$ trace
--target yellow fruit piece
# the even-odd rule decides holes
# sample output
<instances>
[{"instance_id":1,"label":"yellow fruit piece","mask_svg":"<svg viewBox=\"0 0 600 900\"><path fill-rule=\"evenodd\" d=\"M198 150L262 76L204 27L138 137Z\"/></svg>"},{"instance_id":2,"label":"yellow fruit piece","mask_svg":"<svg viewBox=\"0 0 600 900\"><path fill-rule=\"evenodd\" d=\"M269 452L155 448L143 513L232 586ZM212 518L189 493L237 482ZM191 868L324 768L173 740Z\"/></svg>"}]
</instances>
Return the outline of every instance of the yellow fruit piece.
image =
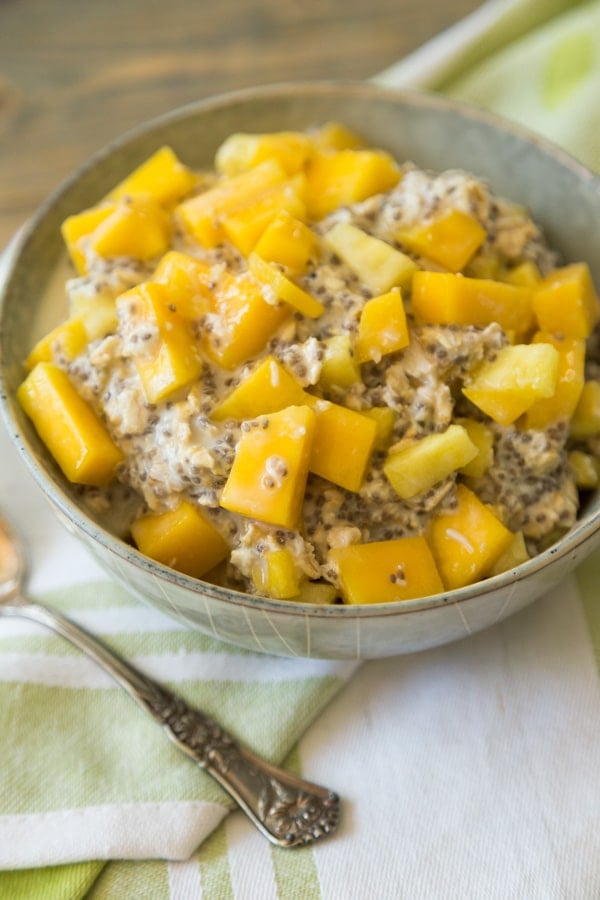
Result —
<instances>
[{"instance_id":1,"label":"yellow fruit piece","mask_svg":"<svg viewBox=\"0 0 600 900\"><path fill-rule=\"evenodd\" d=\"M376 421L355 411L337 404L311 397L316 419L314 437L309 466L310 471L335 484L355 492L360 490L374 447L377 431Z\"/></svg>"},{"instance_id":2,"label":"yellow fruit piece","mask_svg":"<svg viewBox=\"0 0 600 900\"><path fill-rule=\"evenodd\" d=\"M126 197L150 197L159 204L168 207L172 206L190 192L196 183L196 177L192 171L181 162L173 150L168 145L159 149L133 171L112 190L108 196L108 200L116 200Z\"/></svg>"},{"instance_id":3,"label":"yellow fruit piece","mask_svg":"<svg viewBox=\"0 0 600 900\"><path fill-rule=\"evenodd\" d=\"M68 319L54 328L36 343L25 361L25 366L29 372L40 362L58 362L62 360L69 362L76 358L84 349L88 342L88 336L82 319L78 317Z\"/></svg>"},{"instance_id":4,"label":"yellow fruit piece","mask_svg":"<svg viewBox=\"0 0 600 900\"><path fill-rule=\"evenodd\" d=\"M559 369L559 353L553 345L548 343L509 345L500 349L493 361L484 363L476 369L468 385L463 388L463 394L484 413L501 425L511 425L539 399L552 397L556 391Z\"/></svg>"},{"instance_id":5,"label":"yellow fruit piece","mask_svg":"<svg viewBox=\"0 0 600 900\"><path fill-rule=\"evenodd\" d=\"M133 539L140 552L160 563L192 577L200 578L225 559L229 551L229 547L220 533L198 508L188 501L183 501L174 509L160 513L143 515L133 523L131 529Z\"/></svg>"},{"instance_id":6,"label":"yellow fruit piece","mask_svg":"<svg viewBox=\"0 0 600 900\"><path fill-rule=\"evenodd\" d=\"M307 166L308 187L307 192L307 200L310 219L319 220L342 205L348 205L364 200L373 195L387 191L394 187L400 179L400 173L394 159L382 150L358 149L343 149L336 152L317 152L310 159Z\"/></svg>"},{"instance_id":7,"label":"yellow fruit piece","mask_svg":"<svg viewBox=\"0 0 600 900\"><path fill-rule=\"evenodd\" d=\"M152 280L158 283L165 285L170 302L175 305L177 313L184 318L190 320L198 319L211 309L215 287L215 279L212 267L205 261L196 258L180 251L170 250L160 260L154 272Z\"/></svg>"},{"instance_id":8,"label":"yellow fruit piece","mask_svg":"<svg viewBox=\"0 0 600 900\"><path fill-rule=\"evenodd\" d=\"M519 532L513 535L512 540L505 551L502 552L488 573L489 577L515 568L531 558L527 549L523 533Z\"/></svg>"},{"instance_id":9,"label":"yellow fruit piece","mask_svg":"<svg viewBox=\"0 0 600 900\"><path fill-rule=\"evenodd\" d=\"M431 548L445 587L451 590L473 583L489 575L500 555L506 551L513 541L513 535L490 509L481 502L466 486L458 484L456 490L457 508L437 513L431 520L428 533Z\"/></svg>"},{"instance_id":10,"label":"yellow fruit piece","mask_svg":"<svg viewBox=\"0 0 600 900\"><path fill-rule=\"evenodd\" d=\"M210 317L210 329L204 332L203 347L207 355L216 363L226 369L232 369L249 360L262 351L271 337L290 314L290 308L286 303L268 302L263 295L263 289L249 273L234 274L223 272L215 289L215 311Z\"/></svg>"},{"instance_id":11,"label":"yellow fruit piece","mask_svg":"<svg viewBox=\"0 0 600 900\"><path fill-rule=\"evenodd\" d=\"M338 596L338 592L334 585L322 582L302 581L299 587L299 592L294 596L288 599L299 602L315 605L330 605L334 604Z\"/></svg>"},{"instance_id":12,"label":"yellow fruit piece","mask_svg":"<svg viewBox=\"0 0 600 900\"><path fill-rule=\"evenodd\" d=\"M251 575L254 586L261 595L277 599L289 599L297 596L300 589L299 577L293 555L289 550L283 548L279 550L268 551L253 565Z\"/></svg>"},{"instance_id":13,"label":"yellow fruit piece","mask_svg":"<svg viewBox=\"0 0 600 900\"><path fill-rule=\"evenodd\" d=\"M85 331L88 342L100 339L116 331L118 327L118 320L115 299L111 294L91 294L84 289L80 291L72 290L69 294L69 315L71 319L80 319Z\"/></svg>"},{"instance_id":14,"label":"yellow fruit piece","mask_svg":"<svg viewBox=\"0 0 600 900\"><path fill-rule=\"evenodd\" d=\"M225 399L215 407L211 415L212 420L221 421L229 418L240 420L256 418L258 416L275 412L290 406L305 404L307 395L300 384L284 367L277 359L269 355L257 365L255 369L241 381Z\"/></svg>"},{"instance_id":15,"label":"yellow fruit piece","mask_svg":"<svg viewBox=\"0 0 600 900\"><path fill-rule=\"evenodd\" d=\"M215 247L225 239L221 221L228 214L255 199L268 189L286 179L286 172L278 162L270 158L253 168L231 177L222 178L216 185L201 193L184 201L176 207L175 216L182 224L184 229L202 245L207 248Z\"/></svg>"},{"instance_id":16,"label":"yellow fruit piece","mask_svg":"<svg viewBox=\"0 0 600 900\"><path fill-rule=\"evenodd\" d=\"M324 342L324 354L320 376L319 383L325 389L336 387L346 388L361 381L360 369L356 360L350 336L346 334L335 335Z\"/></svg>"},{"instance_id":17,"label":"yellow fruit piece","mask_svg":"<svg viewBox=\"0 0 600 900\"><path fill-rule=\"evenodd\" d=\"M465 428L453 423L443 432L429 434L418 440L392 446L383 467L384 472L395 491L402 499L408 499L428 490L436 484L463 467L477 456L478 449L469 436Z\"/></svg>"},{"instance_id":18,"label":"yellow fruit piece","mask_svg":"<svg viewBox=\"0 0 600 900\"><path fill-rule=\"evenodd\" d=\"M364 143L360 136L344 125L337 122L329 122L316 130L311 136L315 146L319 150L334 150L357 149L364 146Z\"/></svg>"},{"instance_id":19,"label":"yellow fruit piece","mask_svg":"<svg viewBox=\"0 0 600 900\"><path fill-rule=\"evenodd\" d=\"M17 393L18 401L31 420L41 439L62 470L68 480L74 483L101 486L108 484L115 476L118 468L124 457L100 419L79 394L64 371L51 362L39 362L20 386Z\"/></svg>"},{"instance_id":20,"label":"yellow fruit piece","mask_svg":"<svg viewBox=\"0 0 600 900\"><path fill-rule=\"evenodd\" d=\"M151 198L137 197L130 200L122 200L118 202L113 212L95 228L89 239L91 251L102 258L121 257L131 257L144 261L152 260L162 255L168 248L171 236L171 220L169 214Z\"/></svg>"},{"instance_id":21,"label":"yellow fruit piece","mask_svg":"<svg viewBox=\"0 0 600 900\"><path fill-rule=\"evenodd\" d=\"M254 249L257 255L262 259L285 267L292 275L297 277L303 274L311 260L316 260L319 254L320 246L318 237L308 226L288 212L281 211L269 224L260 237Z\"/></svg>"},{"instance_id":22,"label":"yellow fruit piece","mask_svg":"<svg viewBox=\"0 0 600 900\"><path fill-rule=\"evenodd\" d=\"M591 455L580 450L571 450L568 455L569 464L575 478L577 487L582 490L589 490L597 487L600 479L600 474L598 460Z\"/></svg>"},{"instance_id":23,"label":"yellow fruit piece","mask_svg":"<svg viewBox=\"0 0 600 900\"><path fill-rule=\"evenodd\" d=\"M394 410L388 407L372 407L372 408L360 410L360 414L366 416L374 421L376 425L376 432L374 446L374 450L384 451L388 449L392 438L394 425L396 420L396 414Z\"/></svg>"},{"instance_id":24,"label":"yellow fruit piece","mask_svg":"<svg viewBox=\"0 0 600 900\"><path fill-rule=\"evenodd\" d=\"M268 262L253 252L248 258L249 270L260 285L265 287L274 300L283 301L308 317L316 318L323 313L324 309L322 303L305 291L288 278L276 264Z\"/></svg>"},{"instance_id":25,"label":"yellow fruit piece","mask_svg":"<svg viewBox=\"0 0 600 900\"><path fill-rule=\"evenodd\" d=\"M503 271L503 262L501 257L497 251L481 249L468 263L464 269L464 275L473 278L491 280L501 280L503 281L510 280L502 277Z\"/></svg>"},{"instance_id":26,"label":"yellow fruit piece","mask_svg":"<svg viewBox=\"0 0 600 900\"><path fill-rule=\"evenodd\" d=\"M135 364L147 400L151 403L157 403L170 397L197 380L202 370L202 360L197 342L188 323L172 309L166 289L163 285L152 282L145 282L122 294L118 301L119 304L132 301L141 304L144 318L158 326L159 338L157 347L147 356L140 355L135 358Z\"/></svg>"},{"instance_id":27,"label":"yellow fruit piece","mask_svg":"<svg viewBox=\"0 0 600 900\"><path fill-rule=\"evenodd\" d=\"M412 286L412 312L419 321L431 324L451 324L484 326L496 322L509 334L514 333L517 339L522 339L530 333L534 323L531 289L486 279L470 278L458 274L423 271L417 271L414 276Z\"/></svg>"},{"instance_id":28,"label":"yellow fruit piece","mask_svg":"<svg viewBox=\"0 0 600 900\"><path fill-rule=\"evenodd\" d=\"M504 270L501 274L501 279L513 285L536 289L541 281L541 275L537 266L533 261L526 261L516 266Z\"/></svg>"},{"instance_id":29,"label":"yellow fruit piece","mask_svg":"<svg viewBox=\"0 0 600 900\"><path fill-rule=\"evenodd\" d=\"M264 161L274 159L287 174L294 174L301 171L313 150L313 142L307 134L300 132L285 131L262 134L235 133L226 138L217 151L215 157L215 167L218 172L230 177L255 167Z\"/></svg>"},{"instance_id":30,"label":"yellow fruit piece","mask_svg":"<svg viewBox=\"0 0 600 900\"><path fill-rule=\"evenodd\" d=\"M550 344L555 347L559 355L557 382L555 391L551 398L536 400L525 413L524 427L530 429L544 429L549 425L562 420L569 420L575 411L584 385L585 341L581 339L559 336L544 332L538 332L533 336L532 343Z\"/></svg>"},{"instance_id":31,"label":"yellow fruit piece","mask_svg":"<svg viewBox=\"0 0 600 900\"><path fill-rule=\"evenodd\" d=\"M474 458L460 469L461 474L473 478L481 478L493 463L494 436L490 427L484 423L474 419L466 418L456 418L455 423L464 427L470 439L477 448L478 452Z\"/></svg>"},{"instance_id":32,"label":"yellow fruit piece","mask_svg":"<svg viewBox=\"0 0 600 900\"><path fill-rule=\"evenodd\" d=\"M232 512L289 529L296 529L299 525L315 425L315 413L307 406L293 406L263 417L248 421L237 445L234 461L221 496L220 505Z\"/></svg>"},{"instance_id":33,"label":"yellow fruit piece","mask_svg":"<svg viewBox=\"0 0 600 900\"><path fill-rule=\"evenodd\" d=\"M396 238L416 255L422 256L452 272L460 272L487 238L487 232L475 218L458 210L452 211L435 220L426 226L397 232Z\"/></svg>"},{"instance_id":34,"label":"yellow fruit piece","mask_svg":"<svg viewBox=\"0 0 600 900\"><path fill-rule=\"evenodd\" d=\"M248 256L254 248L265 230L281 211L285 212L301 221L306 218L306 207L303 197L305 186L305 179L303 175L299 175L277 184L246 204L223 216L222 227L227 238L244 256Z\"/></svg>"},{"instance_id":35,"label":"yellow fruit piece","mask_svg":"<svg viewBox=\"0 0 600 900\"><path fill-rule=\"evenodd\" d=\"M349 223L339 222L325 233L324 242L351 270L364 285L375 295L383 294L395 286L408 287L417 269L416 263L409 257L386 242L368 234L361 229Z\"/></svg>"},{"instance_id":36,"label":"yellow fruit piece","mask_svg":"<svg viewBox=\"0 0 600 900\"><path fill-rule=\"evenodd\" d=\"M586 339L599 319L599 303L587 264L583 263L576 263L556 270L543 279L533 296L533 307L540 330L553 333L559 333L569 337Z\"/></svg>"},{"instance_id":37,"label":"yellow fruit piece","mask_svg":"<svg viewBox=\"0 0 600 900\"><path fill-rule=\"evenodd\" d=\"M87 273L88 268L86 248L86 240L104 220L113 214L116 208L116 203L108 203L82 211L77 214L67 217L62 224L61 231L70 257L78 274L83 275Z\"/></svg>"},{"instance_id":38,"label":"yellow fruit piece","mask_svg":"<svg viewBox=\"0 0 600 900\"><path fill-rule=\"evenodd\" d=\"M444 587L429 545L423 535L387 541L351 545L330 551L330 557L338 566L344 603L360 605L409 600L441 593Z\"/></svg>"},{"instance_id":39,"label":"yellow fruit piece","mask_svg":"<svg viewBox=\"0 0 600 900\"><path fill-rule=\"evenodd\" d=\"M600 433L600 382L591 380L585 382L576 408L570 423L570 436L576 439L582 439Z\"/></svg>"},{"instance_id":40,"label":"yellow fruit piece","mask_svg":"<svg viewBox=\"0 0 600 900\"><path fill-rule=\"evenodd\" d=\"M379 362L382 357L396 352L408 346L410 339L401 292L399 288L393 288L389 292L373 298L366 302L361 313L356 341L355 350L356 359L358 363L371 362Z\"/></svg>"}]
</instances>

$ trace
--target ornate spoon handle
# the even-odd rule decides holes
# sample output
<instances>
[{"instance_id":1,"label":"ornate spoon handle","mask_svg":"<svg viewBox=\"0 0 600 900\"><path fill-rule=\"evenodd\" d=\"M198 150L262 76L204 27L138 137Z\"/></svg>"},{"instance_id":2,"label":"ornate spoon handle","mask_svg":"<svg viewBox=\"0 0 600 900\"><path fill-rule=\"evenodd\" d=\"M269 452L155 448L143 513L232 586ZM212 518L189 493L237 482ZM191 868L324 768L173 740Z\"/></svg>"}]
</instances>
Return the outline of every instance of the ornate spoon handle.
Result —
<instances>
[{"instance_id":1,"label":"ornate spoon handle","mask_svg":"<svg viewBox=\"0 0 600 900\"><path fill-rule=\"evenodd\" d=\"M0 614L25 616L52 629L69 640L93 659L115 679L143 709L147 711L160 723L177 746L216 779L268 839L279 846L290 847L314 842L335 830L339 817L339 797L327 789L303 780L272 765L244 748L212 718L189 706L180 698L140 672L83 629L61 615L23 597L17 597L10 606L0 606Z\"/></svg>"}]
</instances>

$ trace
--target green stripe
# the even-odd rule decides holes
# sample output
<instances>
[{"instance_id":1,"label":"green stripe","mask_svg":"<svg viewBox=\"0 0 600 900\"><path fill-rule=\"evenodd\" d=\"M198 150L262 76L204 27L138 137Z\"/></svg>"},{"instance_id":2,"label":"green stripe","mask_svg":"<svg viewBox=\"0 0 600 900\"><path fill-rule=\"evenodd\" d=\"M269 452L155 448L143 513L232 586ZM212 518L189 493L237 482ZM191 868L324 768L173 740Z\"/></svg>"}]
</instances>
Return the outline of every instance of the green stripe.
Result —
<instances>
[{"instance_id":1,"label":"green stripe","mask_svg":"<svg viewBox=\"0 0 600 900\"><path fill-rule=\"evenodd\" d=\"M107 864L90 892L86 896L86 900L114 900L122 898L128 900L169 900L168 866L162 861L121 861L114 863Z\"/></svg>"},{"instance_id":2,"label":"green stripe","mask_svg":"<svg viewBox=\"0 0 600 900\"><path fill-rule=\"evenodd\" d=\"M600 553L596 552L579 565L576 571L576 576L591 637L597 664L600 670Z\"/></svg>"},{"instance_id":3,"label":"green stripe","mask_svg":"<svg viewBox=\"0 0 600 900\"><path fill-rule=\"evenodd\" d=\"M202 894L211 900L234 900L234 895L229 862L226 832L226 819L203 843L195 856L200 866Z\"/></svg>"},{"instance_id":4,"label":"green stripe","mask_svg":"<svg viewBox=\"0 0 600 900\"><path fill-rule=\"evenodd\" d=\"M78 900L87 896L89 891L104 867L105 863L93 861L61 866L56 866L30 870L0 872L0 897L10 900Z\"/></svg>"}]
</instances>

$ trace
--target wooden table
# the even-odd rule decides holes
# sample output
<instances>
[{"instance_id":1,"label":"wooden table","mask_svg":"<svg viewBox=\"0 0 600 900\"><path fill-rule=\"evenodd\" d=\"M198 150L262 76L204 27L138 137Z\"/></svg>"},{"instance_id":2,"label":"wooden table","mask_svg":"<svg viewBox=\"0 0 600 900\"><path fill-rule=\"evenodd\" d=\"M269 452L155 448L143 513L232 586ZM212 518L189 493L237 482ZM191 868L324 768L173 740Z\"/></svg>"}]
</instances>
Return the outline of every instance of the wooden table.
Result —
<instances>
[{"instance_id":1,"label":"wooden table","mask_svg":"<svg viewBox=\"0 0 600 900\"><path fill-rule=\"evenodd\" d=\"M170 0L164 3L153 0L0 0L0 249L49 192L80 162L120 133L171 108L230 89L279 81L326 79L363 79L379 72L478 6L476 0L219 0Z\"/></svg>"}]
</instances>

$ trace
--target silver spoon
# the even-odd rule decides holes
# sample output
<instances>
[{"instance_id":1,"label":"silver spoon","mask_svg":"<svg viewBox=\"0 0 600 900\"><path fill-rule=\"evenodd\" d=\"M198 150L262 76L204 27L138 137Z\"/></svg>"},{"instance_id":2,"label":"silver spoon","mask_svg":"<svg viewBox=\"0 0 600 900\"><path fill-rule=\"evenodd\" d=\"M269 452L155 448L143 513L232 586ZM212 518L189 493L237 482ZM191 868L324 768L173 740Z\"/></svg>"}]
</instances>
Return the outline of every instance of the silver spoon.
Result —
<instances>
[{"instance_id":1,"label":"silver spoon","mask_svg":"<svg viewBox=\"0 0 600 900\"><path fill-rule=\"evenodd\" d=\"M98 640L66 618L46 607L27 598L23 591L26 575L26 560L22 542L5 518L0 514L0 615L25 617L48 627L68 639L107 671L130 695L137 703L162 725L172 741L217 781L272 843L284 847L309 844L326 836L335 830L339 817L339 798L335 793L277 768L245 749L212 718L188 706L185 701L134 668Z\"/></svg>"}]
</instances>

